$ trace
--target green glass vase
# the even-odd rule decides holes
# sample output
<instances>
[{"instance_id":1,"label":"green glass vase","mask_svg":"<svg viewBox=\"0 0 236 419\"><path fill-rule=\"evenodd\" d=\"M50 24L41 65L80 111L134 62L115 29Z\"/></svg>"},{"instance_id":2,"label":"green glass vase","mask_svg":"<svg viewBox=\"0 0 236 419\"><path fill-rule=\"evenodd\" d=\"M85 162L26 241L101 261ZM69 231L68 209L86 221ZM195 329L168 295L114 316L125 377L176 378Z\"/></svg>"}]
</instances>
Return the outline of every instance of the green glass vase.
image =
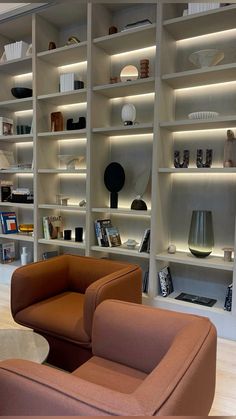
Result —
<instances>
[{"instance_id":1,"label":"green glass vase","mask_svg":"<svg viewBox=\"0 0 236 419\"><path fill-rule=\"evenodd\" d=\"M190 251L194 256L201 258L207 257L212 251L214 244L213 224L212 219L212 212L204 210L193 210L192 215L190 229L189 233L188 244Z\"/></svg>"}]
</instances>

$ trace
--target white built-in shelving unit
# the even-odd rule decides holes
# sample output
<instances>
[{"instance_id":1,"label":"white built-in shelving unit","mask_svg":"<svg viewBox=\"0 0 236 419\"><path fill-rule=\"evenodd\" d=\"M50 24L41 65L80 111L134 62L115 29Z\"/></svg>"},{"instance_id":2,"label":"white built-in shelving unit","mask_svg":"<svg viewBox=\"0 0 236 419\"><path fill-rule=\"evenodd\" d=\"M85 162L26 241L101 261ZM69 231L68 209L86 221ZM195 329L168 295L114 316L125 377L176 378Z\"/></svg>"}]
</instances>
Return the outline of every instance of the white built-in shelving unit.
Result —
<instances>
[{"instance_id":1,"label":"white built-in shelving unit","mask_svg":"<svg viewBox=\"0 0 236 419\"><path fill-rule=\"evenodd\" d=\"M0 170L0 178L13 181L14 187L28 187L34 191L34 204L17 204L0 202L0 210L16 211L19 223L34 223L34 235L0 235L1 239L14 240L17 247L27 246L33 261L41 260L43 252L52 250L123 260L139 264L145 272L149 270L149 293L142 298L145 304L209 316L216 325L220 336L236 339L236 297L233 291L232 312L224 312L224 301L228 285L235 282L235 264L223 260L223 247L234 247L236 202L235 191L236 168L223 168L223 152L227 129L236 130L236 28L236 5L231 5L198 14L183 16L184 4L158 2L118 3L76 2L48 6L33 13L16 16L0 24L0 49L2 54L5 44L20 39L32 44L32 56L7 62L0 63L0 115L14 118L15 124L32 124L32 134L0 137L1 149L13 150L19 163L33 162L32 170ZM212 254L204 259L195 258L188 250L188 236L191 214L193 209L209 209L213 214L215 244ZM124 245L114 248L98 247L93 222L100 218L110 218L119 229L123 244L129 238L141 241L145 229L151 228L151 253L139 253L138 248L129 249ZM65 229L84 228L84 243L61 240L46 240L43 235L42 216L55 214L63 217ZM119 205L117 209L109 209L109 193L104 184L104 170L111 161L117 161L124 167L126 178L124 187L119 193ZM192 51L217 47L225 52L224 60L215 67L196 69L187 58ZM121 69L128 64L139 66L141 59L150 59L150 73L148 78L110 84L110 78L119 76ZM143 198L147 204L148 211L136 211L129 209L135 197L134 184L145 168L150 168L151 179ZM63 93L59 93L59 74L72 70L84 84L84 89ZM170 266L175 292L165 298L161 296L157 276L159 270L166 265ZM180 291L216 299L217 303L212 308L175 300ZM210 169L198 169L195 164L197 148L213 148L213 163ZM86 157L76 170L67 170L59 164L58 154L76 154ZM187 149L191 150L189 169L175 169L173 163L174 149ZM133 103L137 111L136 123L132 126L123 126L121 119L121 109L125 103ZM189 120L188 113L203 110L219 111L219 116L211 120ZM64 130L51 133L50 114L57 111L63 112ZM33 97L19 100L10 95L13 86L33 87ZM77 122L80 115L86 117L86 129L66 131L66 120L71 117ZM126 24L148 18L152 24L122 31ZM58 193L69 197L68 205L58 205L56 199ZM66 45L67 39L73 35L80 39L80 44ZM172 242L177 248L176 254L168 254L167 249ZM119 30L116 34L108 35L109 26L116 26ZM48 50L50 41L56 42L56 49ZM81 200L86 200L86 208L79 205Z\"/></svg>"}]
</instances>

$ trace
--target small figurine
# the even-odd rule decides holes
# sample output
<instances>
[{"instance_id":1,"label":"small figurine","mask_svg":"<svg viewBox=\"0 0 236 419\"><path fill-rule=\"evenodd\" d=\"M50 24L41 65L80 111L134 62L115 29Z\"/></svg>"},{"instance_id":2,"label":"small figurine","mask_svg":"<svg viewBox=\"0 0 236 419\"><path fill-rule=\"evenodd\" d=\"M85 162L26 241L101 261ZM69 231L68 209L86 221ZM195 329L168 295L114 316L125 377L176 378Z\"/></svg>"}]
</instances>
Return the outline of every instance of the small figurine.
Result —
<instances>
[{"instance_id":1,"label":"small figurine","mask_svg":"<svg viewBox=\"0 0 236 419\"><path fill-rule=\"evenodd\" d=\"M117 33L118 31L117 27L113 26L112 26L110 27L109 28L109 35Z\"/></svg>"},{"instance_id":2,"label":"small figurine","mask_svg":"<svg viewBox=\"0 0 236 419\"><path fill-rule=\"evenodd\" d=\"M55 42L51 41L49 43L48 50L56 49L56 45Z\"/></svg>"},{"instance_id":3,"label":"small figurine","mask_svg":"<svg viewBox=\"0 0 236 419\"><path fill-rule=\"evenodd\" d=\"M236 140L234 134L232 130L227 130L227 139L225 143L224 150L224 156L223 167L236 167Z\"/></svg>"}]
</instances>

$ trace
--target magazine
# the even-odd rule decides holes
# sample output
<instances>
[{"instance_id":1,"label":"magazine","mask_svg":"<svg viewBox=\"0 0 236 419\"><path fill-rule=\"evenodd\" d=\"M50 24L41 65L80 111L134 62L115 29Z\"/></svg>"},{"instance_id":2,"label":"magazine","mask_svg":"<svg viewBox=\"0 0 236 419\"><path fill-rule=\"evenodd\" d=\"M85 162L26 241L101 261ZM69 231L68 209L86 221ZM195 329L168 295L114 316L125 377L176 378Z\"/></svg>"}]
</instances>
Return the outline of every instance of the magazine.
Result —
<instances>
[{"instance_id":1,"label":"magazine","mask_svg":"<svg viewBox=\"0 0 236 419\"><path fill-rule=\"evenodd\" d=\"M16 243L8 241L10 242L0 243L0 262L3 263L9 263L15 260L15 244Z\"/></svg>"},{"instance_id":2,"label":"magazine","mask_svg":"<svg viewBox=\"0 0 236 419\"><path fill-rule=\"evenodd\" d=\"M107 238L106 228L113 226L110 219L99 219L95 221L95 231L98 243L99 246L104 247L109 247L108 236Z\"/></svg>"},{"instance_id":3,"label":"magazine","mask_svg":"<svg viewBox=\"0 0 236 419\"><path fill-rule=\"evenodd\" d=\"M109 246L112 247L120 246L122 244L121 241L120 235L118 229L116 227L110 226L112 227L108 227L104 230L106 230L106 234L108 239Z\"/></svg>"},{"instance_id":4,"label":"magazine","mask_svg":"<svg viewBox=\"0 0 236 419\"><path fill-rule=\"evenodd\" d=\"M0 213L0 217L2 232L4 234L13 234L18 233L17 219L16 214L15 212L2 212Z\"/></svg>"}]
</instances>

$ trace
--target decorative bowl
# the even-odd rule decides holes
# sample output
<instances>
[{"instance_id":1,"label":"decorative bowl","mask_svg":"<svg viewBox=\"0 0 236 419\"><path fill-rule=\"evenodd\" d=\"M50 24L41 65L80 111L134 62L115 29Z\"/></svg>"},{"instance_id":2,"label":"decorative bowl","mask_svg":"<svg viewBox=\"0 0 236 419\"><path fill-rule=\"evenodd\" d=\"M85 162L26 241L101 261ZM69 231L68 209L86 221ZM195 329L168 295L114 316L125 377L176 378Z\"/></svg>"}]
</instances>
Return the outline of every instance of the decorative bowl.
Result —
<instances>
[{"instance_id":1,"label":"decorative bowl","mask_svg":"<svg viewBox=\"0 0 236 419\"><path fill-rule=\"evenodd\" d=\"M135 241L137 240L129 239L124 243L123 243L127 248L134 249L138 243L138 242Z\"/></svg>"},{"instance_id":2,"label":"decorative bowl","mask_svg":"<svg viewBox=\"0 0 236 419\"><path fill-rule=\"evenodd\" d=\"M22 233L32 233L34 229L34 224L20 224L19 227L19 231Z\"/></svg>"},{"instance_id":3,"label":"decorative bowl","mask_svg":"<svg viewBox=\"0 0 236 419\"><path fill-rule=\"evenodd\" d=\"M61 163L66 166L67 169L74 169L83 161L85 157L84 156L72 155L58 155L58 157Z\"/></svg>"},{"instance_id":4,"label":"decorative bowl","mask_svg":"<svg viewBox=\"0 0 236 419\"><path fill-rule=\"evenodd\" d=\"M213 66L219 63L224 57L224 52L220 50L214 49L205 49L207 50L202 50L196 51L190 54L188 58L189 58L189 61L197 67L201 68L204 67L208 67Z\"/></svg>"},{"instance_id":5,"label":"decorative bowl","mask_svg":"<svg viewBox=\"0 0 236 419\"><path fill-rule=\"evenodd\" d=\"M195 112L188 114L188 118L191 119L213 119L219 116L219 114L218 112L208 111L198 111L200 112Z\"/></svg>"},{"instance_id":6,"label":"decorative bowl","mask_svg":"<svg viewBox=\"0 0 236 419\"><path fill-rule=\"evenodd\" d=\"M24 87L15 87L11 89L11 92L14 97L18 99L24 99L22 98L32 97L32 89Z\"/></svg>"}]
</instances>

